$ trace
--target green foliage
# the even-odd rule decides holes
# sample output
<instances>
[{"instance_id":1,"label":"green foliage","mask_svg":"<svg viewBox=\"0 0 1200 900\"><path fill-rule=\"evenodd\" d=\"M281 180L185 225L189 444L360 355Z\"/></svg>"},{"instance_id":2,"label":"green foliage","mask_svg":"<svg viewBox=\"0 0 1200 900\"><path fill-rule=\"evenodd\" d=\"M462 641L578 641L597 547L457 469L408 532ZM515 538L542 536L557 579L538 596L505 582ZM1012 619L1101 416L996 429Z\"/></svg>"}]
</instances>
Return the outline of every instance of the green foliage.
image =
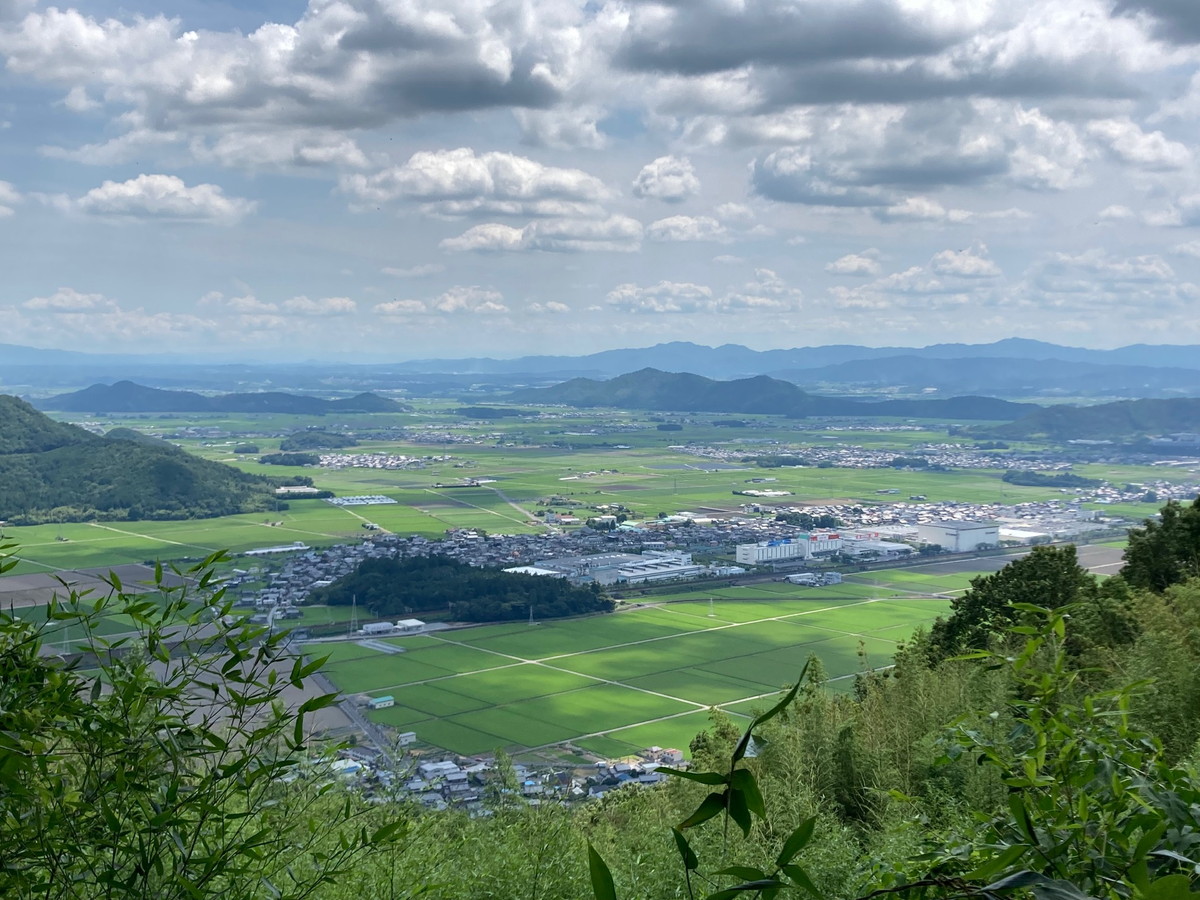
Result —
<instances>
[{"instance_id":1,"label":"green foliage","mask_svg":"<svg viewBox=\"0 0 1200 900\"><path fill-rule=\"evenodd\" d=\"M447 557L432 556L407 558L377 558L362 561L354 572L313 593L312 601L332 605L350 605L354 599L380 617L432 610L445 611L456 621L499 621L525 618L531 611L538 620L610 611L614 603L595 585L584 587L574 585L564 579L505 572L495 569L475 567Z\"/></svg>"},{"instance_id":2,"label":"green foliage","mask_svg":"<svg viewBox=\"0 0 1200 900\"><path fill-rule=\"evenodd\" d=\"M1187 507L1172 499L1160 510L1160 521L1146 520L1142 527L1130 530L1122 575L1131 585L1154 591L1161 591L1172 585L1200 575L1200 497Z\"/></svg>"},{"instance_id":3,"label":"green foliage","mask_svg":"<svg viewBox=\"0 0 1200 900\"><path fill-rule=\"evenodd\" d=\"M1078 564L1075 546L1062 547L1036 547L1026 556L1010 563L997 573L972 578L970 590L953 601L950 618L934 623L929 642L932 659L943 659L965 650L988 648L993 638L1019 622L1022 616L1017 604L1039 603L1052 608L1059 608L1096 595L1095 579Z\"/></svg>"},{"instance_id":4,"label":"green foliage","mask_svg":"<svg viewBox=\"0 0 1200 900\"><path fill-rule=\"evenodd\" d=\"M268 454L260 457L259 462L265 465L290 466L314 466L320 463L320 454L296 452L297 453L284 453Z\"/></svg>"},{"instance_id":5,"label":"green foliage","mask_svg":"<svg viewBox=\"0 0 1200 900\"><path fill-rule=\"evenodd\" d=\"M321 661L307 664L285 652L283 635L220 621L231 609L214 585L215 555L182 574L187 581L171 588L157 569L154 594L127 594L114 574L104 595L70 594L64 602L53 602L40 625L0 612L0 895L9 898L104 898L305 897L337 880L364 852L396 841L404 831L404 821L382 822L319 772L330 750L308 741L309 716L336 701L335 695L312 694L294 709L285 702L285 691L302 688ZM99 636L99 621L115 613L133 622L137 635L111 643ZM46 654L46 643L67 629L80 640L80 651L65 660Z\"/></svg>"},{"instance_id":6,"label":"green foliage","mask_svg":"<svg viewBox=\"0 0 1200 900\"><path fill-rule=\"evenodd\" d=\"M294 433L280 442L279 450L287 452L326 449L333 449L356 446L359 442L354 438L346 435L317 430L307 430Z\"/></svg>"},{"instance_id":7,"label":"green foliage","mask_svg":"<svg viewBox=\"0 0 1200 900\"><path fill-rule=\"evenodd\" d=\"M1093 695L1081 691L1081 673L1072 667L1066 648L1066 611L1025 605L1022 610L1040 621L1014 657L983 650L977 658L1010 670L1015 688L1007 704L1013 725L1007 733L960 725L948 754L969 753L979 764L995 770L1008 791L1004 808L989 816L979 816L978 827L935 854L935 871L957 871L983 893L1027 889L1041 900L1065 900L1084 897L1123 898L1173 895L1200 867L1200 780L1195 773L1166 764L1160 742L1130 726L1130 705L1142 685L1126 684Z\"/></svg>"},{"instance_id":8,"label":"green foliage","mask_svg":"<svg viewBox=\"0 0 1200 900\"><path fill-rule=\"evenodd\" d=\"M1087 478L1066 472L1051 474L1035 471L1010 469L1006 471L1002 477L1003 482L1019 485L1056 488L1095 487L1103 484L1099 480Z\"/></svg>"},{"instance_id":9,"label":"green foliage","mask_svg":"<svg viewBox=\"0 0 1200 900\"><path fill-rule=\"evenodd\" d=\"M209 517L273 508L271 481L218 463L197 458L165 442L148 438L104 437L55 422L15 398L0 396L0 499L0 517L20 526L51 521L169 519Z\"/></svg>"}]
</instances>

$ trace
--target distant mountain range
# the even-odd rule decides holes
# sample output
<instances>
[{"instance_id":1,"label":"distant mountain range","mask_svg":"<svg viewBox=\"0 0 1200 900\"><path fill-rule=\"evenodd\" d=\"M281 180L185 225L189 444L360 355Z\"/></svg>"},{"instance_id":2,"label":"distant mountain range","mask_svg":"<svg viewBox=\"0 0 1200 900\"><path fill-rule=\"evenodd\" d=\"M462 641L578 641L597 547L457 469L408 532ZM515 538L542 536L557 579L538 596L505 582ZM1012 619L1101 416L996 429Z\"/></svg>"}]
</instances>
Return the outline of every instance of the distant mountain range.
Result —
<instances>
[{"instance_id":1,"label":"distant mountain range","mask_svg":"<svg viewBox=\"0 0 1200 900\"><path fill-rule=\"evenodd\" d=\"M111 385L96 384L83 390L59 395L38 401L40 408L48 410L93 413L193 412L304 414L400 412L410 410L403 404L367 392L350 398L334 400L277 392L232 393L211 397L188 391L162 390L123 380Z\"/></svg>"},{"instance_id":2,"label":"distant mountain range","mask_svg":"<svg viewBox=\"0 0 1200 900\"><path fill-rule=\"evenodd\" d=\"M813 369L794 369L767 374L813 389L845 388L892 389L908 393L935 391L942 394L977 394L1028 397L1070 396L1075 397L1175 397L1200 395L1200 368L1136 366L1050 359L1028 359L985 357L945 359L909 355L845 362Z\"/></svg>"},{"instance_id":3,"label":"distant mountain range","mask_svg":"<svg viewBox=\"0 0 1200 900\"><path fill-rule=\"evenodd\" d=\"M665 343L646 348L613 350L580 356L530 356L507 360L475 358L453 360L429 359L395 364L396 371L494 374L499 373L537 374L575 372L582 374L613 375L649 367L670 371L700 372L718 378L818 368L841 364L904 357L923 359L960 360L981 358L1019 360L1053 360L1100 365L1167 367L1200 370L1200 347L1173 345L1133 345L1108 351L1069 347L1029 339L1011 338L987 344L937 344L922 348L885 347L877 348L854 345L839 345L760 351L733 344L713 348L686 342Z\"/></svg>"},{"instance_id":4,"label":"distant mountain range","mask_svg":"<svg viewBox=\"0 0 1200 900\"><path fill-rule=\"evenodd\" d=\"M620 407L640 410L775 414L796 418L811 416L885 416L1010 421L1039 408L1031 405L984 397L959 397L942 400L897 400L873 402L809 394L791 383L763 376L727 381L719 381L693 374L668 372L648 368L604 381L579 377L551 387L513 392L507 399L512 402L535 404L560 404L579 407Z\"/></svg>"},{"instance_id":5,"label":"distant mountain range","mask_svg":"<svg viewBox=\"0 0 1200 900\"><path fill-rule=\"evenodd\" d=\"M172 519L235 514L276 508L272 481L219 463L203 460L164 441L148 439L118 429L103 438L77 427L53 421L18 398L0 394L0 518L18 524L105 519Z\"/></svg>"},{"instance_id":6,"label":"distant mountain range","mask_svg":"<svg viewBox=\"0 0 1200 900\"><path fill-rule=\"evenodd\" d=\"M608 378L649 367L666 371L691 372L722 380L767 375L818 393L858 393L949 396L972 394L1019 399L1045 397L1147 398L1200 395L1200 346L1135 345L1109 350L1093 350L1013 337L987 344L937 344L922 348L839 345L758 351L734 344L711 347L685 342L662 343L652 347L611 350L578 356L529 356L513 359L430 359L379 364L320 361L250 364L187 361L161 356L137 357L79 353L0 345L0 383L34 394L72 389L86 384L128 381L169 390L269 392L277 385L318 395L335 385L345 391L404 391L414 396L461 397L465 391L476 396L518 388L546 386L575 377Z\"/></svg>"}]
</instances>

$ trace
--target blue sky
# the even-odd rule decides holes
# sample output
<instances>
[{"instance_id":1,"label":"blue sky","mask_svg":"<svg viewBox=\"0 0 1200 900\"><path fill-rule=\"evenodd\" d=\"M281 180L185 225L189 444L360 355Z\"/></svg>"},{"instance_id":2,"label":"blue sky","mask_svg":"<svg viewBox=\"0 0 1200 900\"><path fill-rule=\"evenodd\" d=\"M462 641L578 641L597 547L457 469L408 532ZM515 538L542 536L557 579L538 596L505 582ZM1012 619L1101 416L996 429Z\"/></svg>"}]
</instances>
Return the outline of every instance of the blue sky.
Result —
<instances>
[{"instance_id":1,"label":"blue sky","mask_svg":"<svg viewBox=\"0 0 1200 900\"><path fill-rule=\"evenodd\" d=\"M1195 149L1200 98L1200 4L1175 0L695 0L691 3L443 0L314 0L310 3L103 3L53 7L24 0L0 0L0 231L5 276L0 286L6 342L100 351L201 352L224 358L336 357L379 360L435 356L571 353L676 340L775 347L847 342L893 346L1023 336L1102 348L1135 342L1200 343L1200 190Z\"/></svg>"}]
</instances>

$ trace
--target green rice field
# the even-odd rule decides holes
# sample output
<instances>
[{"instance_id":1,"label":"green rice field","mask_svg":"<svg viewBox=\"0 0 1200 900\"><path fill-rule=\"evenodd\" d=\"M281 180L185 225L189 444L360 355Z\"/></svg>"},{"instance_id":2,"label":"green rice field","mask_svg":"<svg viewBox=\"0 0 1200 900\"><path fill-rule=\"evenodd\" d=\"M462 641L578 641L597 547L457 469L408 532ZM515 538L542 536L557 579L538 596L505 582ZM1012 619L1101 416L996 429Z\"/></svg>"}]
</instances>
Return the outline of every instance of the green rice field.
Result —
<instances>
[{"instance_id":1,"label":"green rice field","mask_svg":"<svg viewBox=\"0 0 1200 900\"><path fill-rule=\"evenodd\" d=\"M810 654L820 657L833 687L849 687L856 672L889 664L899 642L946 611L959 576L925 576L922 582L901 577L884 585L849 584L816 589L777 584L705 592L702 599L676 600L597 617L534 624L512 623L383 640L404 650L388 654L353 641L308 645L310 655L330 655L325 671L343 692L395 697L395 707L368 713L378 723L416 732L422 742L463 754L540 749L567 742L598 755L621 756L654 744L685 749L693 736L706 726L712 706L743 717L795 679ZM941 597L926 596L927 587L940 587Z\"/></svg>"}]
</instances>

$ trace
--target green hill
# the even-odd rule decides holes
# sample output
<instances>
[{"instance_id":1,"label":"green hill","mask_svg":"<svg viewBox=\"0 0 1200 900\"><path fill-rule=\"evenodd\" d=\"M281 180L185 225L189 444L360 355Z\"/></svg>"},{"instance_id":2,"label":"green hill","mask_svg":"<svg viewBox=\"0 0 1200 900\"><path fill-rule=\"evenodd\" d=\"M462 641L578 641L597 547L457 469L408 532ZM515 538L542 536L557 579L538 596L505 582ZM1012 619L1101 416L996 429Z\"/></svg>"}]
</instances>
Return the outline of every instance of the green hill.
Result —
<instances>
[{"instance_id":1,"label":"green hill","mask_svg":"<svg viewBox=\"0 0 1200 900\"><path fill-rule=\"evenodd\" d=\"M302 431L293 434L283 440L280 445L280 450L285 452L294 451L303 451L325 449L335 449L356 446L358 442L355 438L345 435L321 431Z\"/></svg>"},{"instance_id":2,"label":"green hill","mask_svg":"<svg viewBox=\"0 0 1200 900\"><path fill-rule=\"evenodd\" d=\"M97 413L161 412L211 412L303 414L319 415L337 412L348 413L403 412L411 409L403 404L369 393L362 393L353 397L334 400L277 392L232 393L208 397L194 392L156 389L128 381L120 381L111 385L95 384L82 390L48 398L38 403L45 410Z\"/></svg>"},{"instance_id":3,"label":"green hill","mask_svg":"<svg viewBox=\"0 0 1200 900\"><path fill-rule=\"evenodd\" d=\"M20 525L47 521L166 519L207 517L274 508L273 483L267 478L247 474L222 464L199 459L163 441L132 438L122 430L111 436L99 436L70 425L54 422L17 398L0 394L0 518Z\"/></svg>"},{"instance_id":4,"label":"green hill","mask_svg":"<svg viewBox=\"0 0 1200 900\"><path fill-rule=\"evenodd\" d=\"M812 416L887 416L989 420L1012 420L1038 407L985 397L957 397L944 400L904 400L868 402L809 394L793 384L764 376L728 381L719 381L688 373L670 373L648 368L605 381L577 378L548 388L517 391L507 398L514 402L537 404L559 404L582 407L621 407L644 410L776 414L797 418Z\"/></svg>"},{"instance_id":5,"label":"green hill","mask_svg":"<svg viewBox=\"0 0 1200 900\"><path fill-rule=\"evenodd\" d=\"M1145 435L1157 435L1184 432L1200 432L1200 398L1175 398L1122 401L1088 407L1057 406L1040 409L1016 421L992 429L990 433L1003 438L1026 439L1041 438L1059 440L1083 439L1088 440L1121 439Z\"/></svg>"}]
</instances>

